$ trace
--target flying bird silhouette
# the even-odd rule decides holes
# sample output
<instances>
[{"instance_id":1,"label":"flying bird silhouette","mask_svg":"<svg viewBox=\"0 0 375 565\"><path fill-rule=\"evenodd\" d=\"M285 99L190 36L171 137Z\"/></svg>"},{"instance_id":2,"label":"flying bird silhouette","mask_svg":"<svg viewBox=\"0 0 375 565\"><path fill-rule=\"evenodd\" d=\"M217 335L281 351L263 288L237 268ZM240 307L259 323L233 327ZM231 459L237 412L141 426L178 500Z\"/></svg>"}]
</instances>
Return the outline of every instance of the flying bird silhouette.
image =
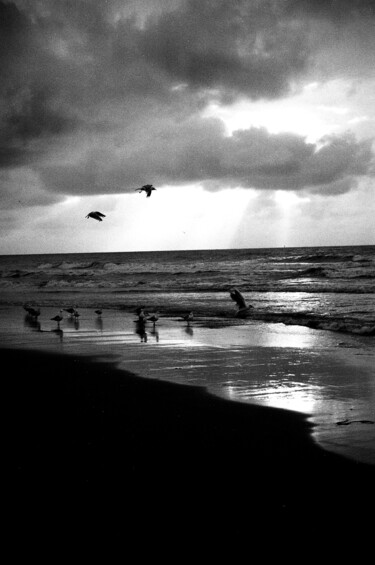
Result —
<instances>
[{"instance_id":1,"label":"flying bird silhouette","mask_svg":"<svg viewBox=\"0 0 375 565\"><path fill-rule=\"evenodd\" d=\"M139 188L133 189L140 192L139 193L143 192L142 191L146 192L147 197L150 197L153 190L155 190L157 189L150 184L146 184Z\"/></svg>"},{"instance_id":2,"label":"flying bird silhouette","mask_svg":"<svg viewBox=\"0 0 375 565\"><path fill-rule=\"evenodd\" d=\"M102 221L102 217L106 217L105 215L98 211L91 211L86 217L87 219L90 218L90 217L99 221Z\"/></svg>"}]
</instances>

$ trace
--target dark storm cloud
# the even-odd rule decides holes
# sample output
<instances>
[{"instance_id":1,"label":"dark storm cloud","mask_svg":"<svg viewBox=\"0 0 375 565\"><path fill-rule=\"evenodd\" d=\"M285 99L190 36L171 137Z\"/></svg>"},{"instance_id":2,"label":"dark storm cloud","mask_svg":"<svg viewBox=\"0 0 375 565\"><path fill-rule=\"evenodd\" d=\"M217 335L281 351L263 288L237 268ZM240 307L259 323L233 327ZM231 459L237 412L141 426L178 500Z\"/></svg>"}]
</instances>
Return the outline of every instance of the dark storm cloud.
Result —
<instances>
[{"instance_id":1,"label":"dark storm cloud","mask_svg":"<svg viewBox=\"0 0 375 565\"><path fill-rule=\"evenodd\" d=\"M334 16L334 4L327 12L322 1L309 10L303 1L273 0L179 0L130 1L74 0L16 0L0 3L0 60L2 80L0 84L0 167L12 171L25 165L40 181L38 202L44 190L52 195L125 192L146 182L178 184L200 182L211 188L234 186L265 188L304 189L343 191L353 186L354 176L366 173L371 161L370 145L352 140L330 140L320 149L293 135L271 135L262 130L251 130L226 137L220 121L200 118L200 112L209 101L233 101L238 98L273 99L285 94L311 65L314 44L309 34L311 22L317 18L331 21ZM355 12L361 16L367 2L354 2ZM340 3L349 15L351 2Z\"/></svg>"},{"instance_id":2,"label":"dark storm cloud","mask_svg":"<svg viewBox=\"0 0 375 565\"><path fill-rule=\"evenodd\" d=\"M1 73L0 94L0 167L12 166L16 164L29 164L35 161L49 149L49 144L52 138L58 138L66 133L75 129L77 120L67 109L60 86L64 78L64 71L45 48L44 37L36 33L35 25L12 4L0 2L0 57Z\"/></svg>"},{"instance_id":3,"label":"dark storm cloud","mask_svg":"<svg viewBox=\"0 0 375 565\"><path fill-rule=\"evenodd\" d=\"M304 43L304 27L285 20L279 21L280 13L270 2L252 3L242 1L226 2L203 2L196 0L190 0L181 9L172 12L157 20L151 20L146 34L142 36L141 45L142 51L148 59L165 71L172 80L186 83L191 89L217 89L220 95L229 97L244 94L254 99L262 97L272 98L288 91L288 81L295 76L306 65L307 53Z\"/></svg>"},{"instance_id":4,"label":"dark storm cloud","mask_svg":"<svg viewBox=\"0 0 375 565\"><path fill-rule=\"evenodd\" d=\"M371 17L375 17L375 4L372 0L291 0L286 0L285 5L285 9L286 13L298 13L307 16L317 17L337 21L349 20L355 17L360 17L364 18Z\"/></svg>"},{"instance_id":5,"label":"dark storm cloud","mask_svg":"<svg viewBox=\"0 0 375 565\"><path fill-rule=\"evenodd\" d=\"M157 186L165 184L175 185L201 182L206 188L214 190L221 188L239 186L247 188L297 190L305 190L327 194L345 192L356 185L355 177L373 173L373 155L370 141L357 142L353 136L332 137L322 140L322 145L307 143L303 137L292 134L271 134L264 129L254 128L236 132L230 137L226 136L220 121L213 119L203 121L199 118L177 124L170 122L168 126L164 123L156 132L151 131L149 136L144 137L127 152L116 153L106 148L97 148L70 166L46 167L40 170L41 177L47 185L57 192L71 191L76 194L102 193L105 187L111 187L113 192L126 192L142 183L151 182Z\"/></svg>"},{"instance_id":6,"label":"dark storm cloud","mask_svg":"<svg viewBox=\"0 0 375 565\"><path fill-rule=\"evenodd\" d=\"M5 211L20 208L24 206L45 206L57 202L62 199L56 194L50 191L45 190L38 174L26 167L21 166L15 169L8 168L0 170L1 202L1 208ZM2 217L1 222L4 222Z\"/></svg>"},{"instance_id":7,"label":"dark storm cloud","mask_svg":"<svg viewBox=\"0 0 375 565\"><path fill-rule=\"evenodd\" d=\"M283 5L283 13L285 17L304 21L307 25L306 30L306 41L309 45L310 53L310 69L314 69L314 80L323 80L338 78L357 79L366 78L373 76L374 68L373 62L375 54L375 4L373 0L284 0Z\"/></svg>"}]
</instances>

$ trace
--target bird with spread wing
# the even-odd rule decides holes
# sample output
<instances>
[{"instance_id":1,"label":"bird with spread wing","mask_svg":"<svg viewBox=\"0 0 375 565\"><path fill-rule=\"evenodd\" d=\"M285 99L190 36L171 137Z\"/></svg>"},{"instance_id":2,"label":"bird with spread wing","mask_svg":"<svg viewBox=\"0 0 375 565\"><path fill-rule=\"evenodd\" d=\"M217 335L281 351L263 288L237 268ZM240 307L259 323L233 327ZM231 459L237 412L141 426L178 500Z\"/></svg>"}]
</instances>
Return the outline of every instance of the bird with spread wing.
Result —
<instances>
[{"instance_id":1,"label":"bird with spread wing","mask_svg":"<svg viewBox=\"0 0 375 565\"><path fill-rule=\"evenodd\" d=\"M105 215L98 211L92 211L85 217L88 218L92 218L97 220L101 222L103 217L107 217Z\"/></svg>"},{"instance_id":2,"label":"bird with spread wing","mask_svg":"<svg viewBox=\"0 0 375 565\"><path fill-rule=\"evenodd\" d=\"M157 190L156 189L152 184L146 184L139 188L134 189L135 191L139 191L139 193L143 192L144 191L146 193L147 197L150 197L153 190Z\"/></svg>"},{"instance_id":3,"label":"bird with spread wing","mask_svg":"<svg viewBox=\"0 0 375 565\"><path fill-rule=\"evenodd\" d=\"M230 296L233 301L235 301L238 307L237 314L236 312L236 317L241 318L245 318L249 315L250 311L250 309L254 307L250 305L247 305L245 300L243 296L237 288L232 288L230 291Z\"/></svg>"}]
</instances>

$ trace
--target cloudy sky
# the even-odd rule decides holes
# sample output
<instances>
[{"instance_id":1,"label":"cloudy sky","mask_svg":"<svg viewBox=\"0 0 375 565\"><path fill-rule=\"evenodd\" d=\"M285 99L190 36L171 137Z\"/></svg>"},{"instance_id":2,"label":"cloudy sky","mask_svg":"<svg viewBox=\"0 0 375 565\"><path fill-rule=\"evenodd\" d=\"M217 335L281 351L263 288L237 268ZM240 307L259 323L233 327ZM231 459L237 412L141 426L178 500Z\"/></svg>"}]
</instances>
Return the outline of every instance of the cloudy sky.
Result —
<instances>
[{"instance_id":1,"label":"cloudy sky","mask_svg":"<svg viewBox=\"0 0 375 565\"><path fill-rule=\"evenodd\" d=\"M0 1L0 254L44 253L328 245L375 244L375 8L373 0L6 0ZM157 188L150 198L134 189L150 182ZM107 215L102 223L84 217L93 209Z\"/></svg>"}]
</instances>

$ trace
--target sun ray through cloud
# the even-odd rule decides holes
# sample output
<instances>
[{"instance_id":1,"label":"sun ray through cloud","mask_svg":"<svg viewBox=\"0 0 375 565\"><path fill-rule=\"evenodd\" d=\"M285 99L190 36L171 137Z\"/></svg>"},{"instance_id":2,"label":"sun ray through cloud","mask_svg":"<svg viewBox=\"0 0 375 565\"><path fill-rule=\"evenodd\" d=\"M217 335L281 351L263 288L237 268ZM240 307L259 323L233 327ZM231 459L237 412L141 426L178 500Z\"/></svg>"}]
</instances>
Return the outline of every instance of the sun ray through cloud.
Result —
<instances>
[{"instance_id":1,"label":"sun ray through cloud","mask_svg":"<svg viewBox=\"0 0 375 565\"><path fill-rule=\"evenodd\" d=\"M235 240L236 228L216 229L224 199L232 202L233 210L245 209L241 190L258 193L258 202L271 203L266 194L279 191L292 192L318 203L324 196L333 215L337 207L343 212L344 194L354 192L374 177L375 74L372 61L375 50L373 27L375 16L370 0L349 4L310 7L305 1L245 2L181 0L119 3L115 0L69 3L16 0L0 2L1 32L0 58L4 79L0 92L0 174L2 210L19 210L3 223L5 253L23 247L11 234L19 234L26 243L28 226L19 220L24 214L38 223L33 211L37 208L42 223L70 198L83 198L89 205L87 210L100 210L99 201L129 195L137 188L153 182L152 204L157 210L166 190L169 204L183 198L191 226L216 235L216 245L227 245L230 230ZM58 249L65 250L69 239L76 250L79 240L82 251L92 247L86 237L71 239L72 221L65 216L65 222L54 221L59 234L40 243L49 248L52 238ZM177 244L171 228L175 216L170 212L164 237L158 232L157 244L170 248ZM154 224L151 220L130 246L135 249L150 242ZM137 226L147 212L144 201L137 203L127 200ZM198 246L197 231L185 230L185 246ZM346 240L346 231L335 231L335 243ZM240 213L230 212L231 221L241 224ZM298 226L290 216L290 234L298 232ZM265 229L258 223L258 242ZM195 202L194 210L188 207L189 195ZM104 223L109 231L114 217ZM311 236L321 233L317 224ZM206 191L210 196L210 206L206 202ZM165 218L159 207L157 217ZM347 222L353 221L347 211Z\"/></svg>"}]
</instances>

